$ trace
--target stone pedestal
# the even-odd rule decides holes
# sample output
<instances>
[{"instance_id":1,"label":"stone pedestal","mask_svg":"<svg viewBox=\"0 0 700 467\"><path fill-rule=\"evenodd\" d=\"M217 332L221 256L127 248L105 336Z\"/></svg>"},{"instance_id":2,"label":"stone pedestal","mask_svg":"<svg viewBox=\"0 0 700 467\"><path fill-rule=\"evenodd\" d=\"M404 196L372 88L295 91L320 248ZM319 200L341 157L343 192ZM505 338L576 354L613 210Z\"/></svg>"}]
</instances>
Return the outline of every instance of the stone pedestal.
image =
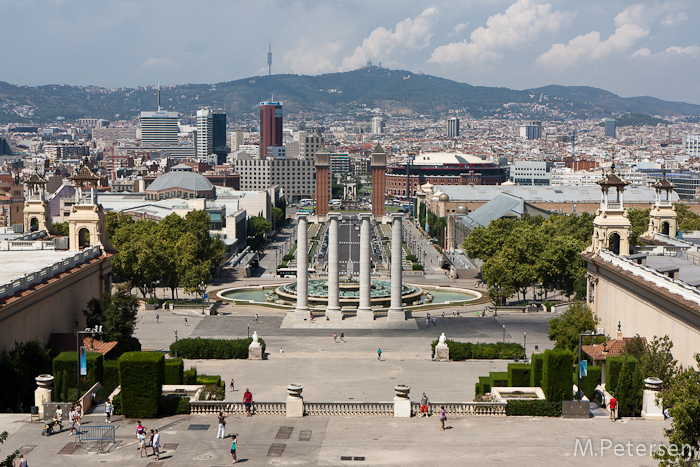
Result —
<instances>
[{"instance_id":1,"label":"stone pedestal","mask_svg":"<svg viewBox=\"0 0 700 467\"><path fill-rule=\"evenodd\" d=\"M446 343L446 338L444 333L442 333L436 346L435 351L435 358L434 356L435 361L449 361L449 348Z\"/></svg>"},{"instance_id":2,"label":"stone pedestal","mask_svg":"<svg viewBox=\"0 0 700 467\"><path fill-rule=\"evenodd\" d=\"M297 213L298 228L297 239L297 302L294 314L295 320L302 321L310 317L310 311L308 305L308 213Z\"/></svg>"},{"instance_id":3,"label":"stone pedestal","mask_svg":"<svg viewBox=\"0 0 700 467\"><path fill-rule=\"evenodd\" d=\"M303 386L298 384L291 384L287 386L288 396L286 400L286 417L290 417L297 418L303 417L304 411L303 398L301 397L301 393L303 389Z\"/></svg>"},{"instance_id":4,"label":"stone pedestal","mask_svg":"<svg viewBox=\"0 0 700 467\"><path fill-rule=\"evenodd\" d=\"M341 216L339 213L329 213L327 217L329 224L328 269L328 305L326 309L326 316L329 321L342 321L342 316L339 299L339 276L338 247L339 243L338 236L339 223Z\"/></svg>"},{"instance_id":5,"label":"stone pedestal","mask_svg":"<svg viewBox=\"0 0 700 467\"><path fill-rule=\"evenodd\" d=\"M663 421L665 419L662 407L657 403L656 398L661 386L662 382L659 378L652 377L644 380L645 384L645 388L643 392L643 405L641 414L644 419L649 420L659 420Z\"/></svg>"},{"instance_id":6,"label":"stone pedestal","mask_svg":"<svg viewBox=\"0 0 700 467\"><path fill-rule=\"evenodd\" d=\"M398 385L394 387L395 395L393 402L394 402L394 418L411 418L411 402L409 398L410 387L405 385Z\"/></svg>"},{"instance_id":7,"label":"stone pedestal","mask_svg":"<svg viewBox=\"0 0 700 467\"><path fill-rule=\"evenodd\" d=\"M262 346L258 339L257 332L254 332L252 338L253 340L249 346L249 351L248 360L263 360L263 355Z\"/></svg>"},{"instance_id":8,"label":"stone pedestal","mask_svg":"<svg viewBox=\"0 0 700 467\"><path fill-rule=\"evenodd\" d=\"M361 222L360 229L360 266L359 289L359 305L357 311L357 321L374 321L374 314L371 307L371 265L370 261L371 245L371 227L370 222L372 215L368 213L362 213L358 215Z\"/></svg>"},{"instance_id":9,"label":"stone pedestal","mask_svg":"<svg viewBox=\"0 0 700 467\"><path fill-rule=\"evenodd\" d=\"M38 406L40 419L44 420L44 403L52 402L53 384L54 377L52 375L42 374L35 378L38 387L35 391L35 406Z\"/></svg>"},{"instance_id":10,"label":"stone pedestal","mask_svg":"<svg viewBox=\"0 0 700 467\"><path fill-rule=\"evenodd\" d=\"M403 214L393 214L389 217L393 219L392 229L391 260L391 304L387 314L389 321L403 321L407 318L402 305L402 224Z\"/></svg>"}]
</instances>

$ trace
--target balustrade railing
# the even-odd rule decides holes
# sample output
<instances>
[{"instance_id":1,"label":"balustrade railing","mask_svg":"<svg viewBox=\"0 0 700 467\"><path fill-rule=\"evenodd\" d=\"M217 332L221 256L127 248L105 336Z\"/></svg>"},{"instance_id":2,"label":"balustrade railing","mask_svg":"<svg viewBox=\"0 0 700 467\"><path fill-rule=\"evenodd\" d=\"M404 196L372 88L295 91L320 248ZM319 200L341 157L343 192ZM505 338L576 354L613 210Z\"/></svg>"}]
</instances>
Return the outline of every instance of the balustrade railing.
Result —
<instances>
[{"instance_id":1,"label":"balustrade railing","mask_svg":"<svg viewBox=\"0 0 700 467\"><path fill-rule=\"evenodd\" d=\"M304 402L304 415L346 416L393 416L394 412L394 406L393 402L380 402L374 403L352 402L339 402L335 403L323 402Z\"/></svg>"},{"instance_id":2,"label":"balustrade railing","mask_svg":"<svg viewBox=\"0 0 700 467\"><path fill-rule=\"evenodd\" d=\"M439 414L441 405L445 407L447 416L506 416L506 410L507 402L476 402L454 403L437 403L431 402L428 408L429 414ZM412 402L411 407L411 413L418 416L420 409L420 403Z\"/></svg>"},{"instance_id":3,"label":"balustrade railing","mask_svg":"<svg viewBox=\"0 0 700 467\"><path fill-rule=\"evenodd\" d=\"M244 403L240 402L212 401L190 401L191 414L215 414L221 411L229 414L246 414ZM282 402L253 402L251 412L257 415L286 415L286 403Z\"/></svg>"}]
</instances>

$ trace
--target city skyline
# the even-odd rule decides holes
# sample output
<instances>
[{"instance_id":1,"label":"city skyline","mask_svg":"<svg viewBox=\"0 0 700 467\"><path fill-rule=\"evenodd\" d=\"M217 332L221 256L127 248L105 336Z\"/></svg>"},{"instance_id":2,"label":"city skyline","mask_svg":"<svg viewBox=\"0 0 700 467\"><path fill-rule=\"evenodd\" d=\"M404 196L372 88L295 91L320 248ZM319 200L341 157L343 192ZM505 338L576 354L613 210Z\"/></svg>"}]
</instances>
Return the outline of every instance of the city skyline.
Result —
<instances>
[{"instance_id":1,"label":"city skyline","mask_svg":"<svg viewBox=\"0 0 700 467\"><path fill-rule=\"evenodd\" d=\"M81 0L15 2L0 0L0 16L6 19L4 34L21 39L0 51L0 80L19 85L61 84L130 87L158 84L215 83L268 74L267 52L271 42L273 74L319 74L357 69L371 60L377 66L425 73L471 84L525 89L552 84L599 87L624 97L648 95L662 99L700 104L700 91L692 80L700 71L700 41L692 26L700 5L689 0L627 2L555 0L500 0L453 3L420 0L372 3L367 0L330 3L302 1L291 3L271 0L260 2L209 1L206 8L193 8L182 0L135 3L120 0L97 5ZM208 24L205 35L191 25Z\"/></svg>"}]
</instances>

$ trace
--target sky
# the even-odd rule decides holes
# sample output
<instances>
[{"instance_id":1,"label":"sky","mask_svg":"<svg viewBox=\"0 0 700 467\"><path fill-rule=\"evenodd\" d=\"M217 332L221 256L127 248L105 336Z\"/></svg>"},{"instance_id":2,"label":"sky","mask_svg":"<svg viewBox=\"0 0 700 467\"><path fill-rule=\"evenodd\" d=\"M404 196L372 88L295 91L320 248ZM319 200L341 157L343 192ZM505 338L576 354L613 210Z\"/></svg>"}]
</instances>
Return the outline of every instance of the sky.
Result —
<instances>
[{"instance_id":1,"label":"sky","mask_svg":"<svg viewBox=\"0 0 700 467\"><path fill-rule=\"evenodd\" d=\"M267 0L106 0L0 0L0 80L19 85L61 84L130 87L159 84L214 83L267 74L268 41L272 44L272 74L286 73L312 75L351 70L364 66L369 60L384 67L424 73L475 85L526 89L550 84L599 87L624 97L643 96L700 104L700 35L697 25L700 15L700 0L642 0L634 2L614 0Z\"/></svg>"}]
</instances>

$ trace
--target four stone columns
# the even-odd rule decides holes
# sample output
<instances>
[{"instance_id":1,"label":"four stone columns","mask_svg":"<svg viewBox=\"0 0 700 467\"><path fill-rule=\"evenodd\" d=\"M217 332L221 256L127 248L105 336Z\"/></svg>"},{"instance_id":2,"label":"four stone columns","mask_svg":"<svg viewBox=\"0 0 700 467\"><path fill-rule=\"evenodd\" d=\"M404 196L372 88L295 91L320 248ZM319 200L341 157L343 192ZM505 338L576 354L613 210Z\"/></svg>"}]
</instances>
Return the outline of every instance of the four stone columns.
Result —
<instances>
[{"instance_id":1,"label":"four stone columns","mask_svg":"<svg viewBox=\"0 0 700 467\"><path fill-rule=\"evenodd\" d=\"M357 320L361 321L365 320L372 321L374 317L371 307L371 265L370 261L371 245L371 230L370 221L373 216L369 213L361 213L357 215L361 222L360 231L360 266L359 289L359 306L357 310Z\"/></svg>"},{"instance_id":2,"label":"four stone columns","mask_svg":"<svg viewBox=\"0 0 700 467\"><path fill-rule=\"evenodd\" d=\"M297 245L297 301L294 316L295 320L308 319L310 311L308 305L308 213L300 213L295 214L298 222Z\"/></svg>"},{"instance_id":3,"label":"four stone columns","mask_svg":"<svg viewBox=\"0 0 700 467\"><path fill-rule=\"evenodd\" d=\"M339 299L339 277L338 238L339 222L341 218L341 214L337 213L330 213L326 216L329 223L328 232L329 230L328 255L328 304L326 310L326 317L332 321L342 321L342 316Z\"/></svg>"},{"instance_id":4,"label":"four stone columns","mask_svg":"<svg viewBox=\"0 0 700 467\"><path fill-rule=\"evenodd\" d=\"M390 214L393 221L392 227L391 250L391 303L388 312L388 320L405 320L406 316L402 304L402 224L403 214Z\"/></svg>"}]
</instances>

